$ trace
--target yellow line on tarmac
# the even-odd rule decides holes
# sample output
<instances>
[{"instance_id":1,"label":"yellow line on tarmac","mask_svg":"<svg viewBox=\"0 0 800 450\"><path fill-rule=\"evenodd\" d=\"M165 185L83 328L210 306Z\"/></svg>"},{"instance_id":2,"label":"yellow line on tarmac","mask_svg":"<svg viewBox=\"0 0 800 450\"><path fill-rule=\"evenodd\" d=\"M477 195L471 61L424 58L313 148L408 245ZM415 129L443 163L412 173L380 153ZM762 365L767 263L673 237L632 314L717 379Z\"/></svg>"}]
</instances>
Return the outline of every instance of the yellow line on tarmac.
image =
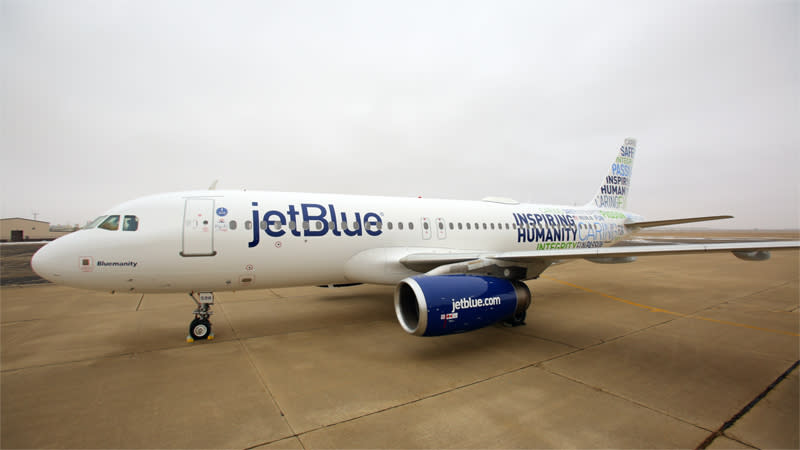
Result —
<instances>
[{"instance_id":1,"label":"yellow line on tarmac","mask_svg":"<svg viewBox=\"0 0 800 450\"><path fill-rule=\"evenodd\" d=\"M688 314L684 314L638 303L618 297L597 291L568 282L560 280L547 276L542 275L541 278L556 282L568 286L607 298L612 300L655 312L667 314L685 318L689 318L726 325L784 335L795 337L800 337L800 334L778 330L764 328L751 325L709 318Z\"/></svg>"}]
</instances>

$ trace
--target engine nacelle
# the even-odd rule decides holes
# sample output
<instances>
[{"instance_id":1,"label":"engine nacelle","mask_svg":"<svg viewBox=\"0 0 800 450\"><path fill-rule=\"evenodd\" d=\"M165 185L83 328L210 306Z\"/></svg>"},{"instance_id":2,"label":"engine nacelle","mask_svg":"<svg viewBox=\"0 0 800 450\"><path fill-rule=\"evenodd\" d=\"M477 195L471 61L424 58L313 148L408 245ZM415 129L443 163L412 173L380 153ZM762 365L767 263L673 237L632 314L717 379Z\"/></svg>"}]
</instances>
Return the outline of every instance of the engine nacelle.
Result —
<instances>
[{"instance_id":1,"label":"engine nacelle","mask_svg":"<svg viewBox=\"0 0 800 450\"><path fill-rule=\"evenodd\" d=\"M636 257L629 256L627 257L606 257L588 258L584 258L587 260L594 263L603 264L611 264L630 263L636 261Z\"/></svg>"},{"instance_id":2,"label":"engine nacelle","mask_svg":"<svg viewBox=\"0 0 800 450\"><path fill-rule=\"evenodd\" d=\"M399 322L406 332L419 336L437 336L465 332L481 328L501 320L510 319L522 320L531 302L530 290L524 283L505 279L483 276L461 275L443 275L441 276L417 276L404 279L397 286L395 292L395 309Z\"/></svg>"},{"instance_id":3,"label":"engine nacelle","mask_svg":"<svg viewBox=\"0 0 800 450\"><path fill-rule=\"evenodd\" d=\"M761 250L755 251L734 251L732 252L737 258L748 261L762 261L770 259L771 255L769 251Z\"/></svg>"}]
</instances>

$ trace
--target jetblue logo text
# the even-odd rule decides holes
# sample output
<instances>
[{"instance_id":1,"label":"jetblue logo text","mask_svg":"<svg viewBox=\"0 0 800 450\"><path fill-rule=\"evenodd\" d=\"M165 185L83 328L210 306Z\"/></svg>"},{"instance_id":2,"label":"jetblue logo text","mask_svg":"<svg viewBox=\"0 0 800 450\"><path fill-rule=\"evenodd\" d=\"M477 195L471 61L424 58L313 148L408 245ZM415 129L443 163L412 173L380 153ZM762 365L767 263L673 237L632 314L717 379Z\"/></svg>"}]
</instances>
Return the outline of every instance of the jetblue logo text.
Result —
<instances>
[{"instance_id":1,"label":"jetblue logo text","mask_svg":"<svg viewBox=\"0 0 800 450\"><path fill-rule=\"evenodd\" d=\"M451 313L454 313L458 310L484 307L500 305L501 303L501 299L498 295L494 297L489 297L481 299L482 298L475 299L471 297L467 298L462 298L458 300L452 299L452 309ZM453 318L457 318L457 314L456 316Z\"/></svg>"},{"instance_id":2,"label":"jetblue logo text","mask_svg":"<svg viewBox=\"0 0 800 450\"><path fill-rule=\"evenodd\" d=\"M331 204L324 206L320 204L303 203L298 206L289 204L286 211L270 210L261 215L257 208L259 203L253 202L252 218L253 222L253 240L247 244L251 248L257 246L260 240L260 228L270 237L277 238L286 235L287 231L284 227L289 225L288 232L297 237L321 237L330 233L336 236L361 236L365 233L370 236L379 236L382 232L382 220L378 214L373 212L367 212L363 214L359 212L352 213L342 212L337 216L336 207Z\"/></svg>"}]
</instances>

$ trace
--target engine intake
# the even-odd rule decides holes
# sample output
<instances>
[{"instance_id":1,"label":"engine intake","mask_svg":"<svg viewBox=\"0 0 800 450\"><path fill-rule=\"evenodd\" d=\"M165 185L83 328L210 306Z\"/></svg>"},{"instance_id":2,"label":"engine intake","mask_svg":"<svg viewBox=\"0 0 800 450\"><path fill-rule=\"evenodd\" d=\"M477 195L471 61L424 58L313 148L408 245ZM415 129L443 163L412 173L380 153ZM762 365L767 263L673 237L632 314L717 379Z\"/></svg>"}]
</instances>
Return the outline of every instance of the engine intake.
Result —
<instances>
[{"instance_id":1,"label":"engine intake","mask_svg":"<svg viewBox=\"0 0 800 450\"><path fill-rule=\"evenodd\" d=\"M443 275L441 276L417 276L404 279L397 286L395 292L395 306L396 314L401 325L406 332L419 336L438 336L465 332L481 328L501 320L512 319L522 320L531 302L530 290L524 283L495 277L464 275Z\"/></svg>"}]
</instances>

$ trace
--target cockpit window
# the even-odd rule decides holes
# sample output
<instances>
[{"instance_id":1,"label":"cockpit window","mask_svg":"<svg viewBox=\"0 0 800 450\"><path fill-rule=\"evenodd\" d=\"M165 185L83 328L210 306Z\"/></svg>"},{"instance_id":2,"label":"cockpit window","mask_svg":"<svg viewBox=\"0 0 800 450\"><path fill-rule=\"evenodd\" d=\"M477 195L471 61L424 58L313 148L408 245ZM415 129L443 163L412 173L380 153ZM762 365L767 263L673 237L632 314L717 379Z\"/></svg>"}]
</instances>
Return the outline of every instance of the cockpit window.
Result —
<instances>
[{"instance_id":1,"label":"cockpit window","mask_svg":"<svg viewBox=\"0 0 800 450\"><path fill-rule=\"evenodd\" d=\"M98 227L104 229L114 231L119 228L119 215L108 216Z\"/></svg>"},{"instance_id":2,"label":"cockpit window","mask_svg":"<svg viewBox=\"0 0 800 450\"><path fill-rule=\"evenodd\" d=\"M96 227L108 216L99 216L99 217L92 221L92 222L85 226L85 229L91 229Z\"/></svg>"},{"instance_id":3,"label":"cockpit window","mask_svg":"<svg viewBox=\"0 0 800 450\"><path fill-rule=\"evenodd\" d=\"M123 231L137 231L138 227L139 220L137 216L129 215L125 215L123 223Z\"/></svg>"}]
</instances>

